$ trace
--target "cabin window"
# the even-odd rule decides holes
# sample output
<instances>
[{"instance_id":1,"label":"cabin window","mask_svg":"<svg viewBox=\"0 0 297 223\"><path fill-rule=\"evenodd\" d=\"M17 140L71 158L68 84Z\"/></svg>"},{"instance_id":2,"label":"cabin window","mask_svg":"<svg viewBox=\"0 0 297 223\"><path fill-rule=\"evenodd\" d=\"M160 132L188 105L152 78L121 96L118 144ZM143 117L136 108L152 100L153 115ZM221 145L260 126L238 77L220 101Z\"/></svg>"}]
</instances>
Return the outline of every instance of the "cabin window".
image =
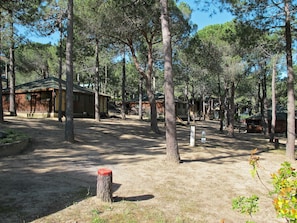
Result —
<instances>
[{"instance_id":1,"label":"cabin window","mask_svg":"<svg viewBox=\"0 0 297 223\"><path fill-rule=\"evenodd\" d=\"M51 92L41 92L40 96L41 98L41 100L50 100L51 98Z\"/></svg>"}]
</instances>

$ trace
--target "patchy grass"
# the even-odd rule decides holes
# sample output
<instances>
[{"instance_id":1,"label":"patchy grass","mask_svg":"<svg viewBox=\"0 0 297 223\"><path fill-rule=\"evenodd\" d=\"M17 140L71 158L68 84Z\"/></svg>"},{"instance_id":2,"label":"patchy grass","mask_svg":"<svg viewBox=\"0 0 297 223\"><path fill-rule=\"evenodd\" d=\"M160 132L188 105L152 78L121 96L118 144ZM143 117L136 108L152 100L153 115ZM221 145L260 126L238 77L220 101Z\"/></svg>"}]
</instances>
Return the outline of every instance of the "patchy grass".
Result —
<instances>
[{"instance_id":1,"label":"patchy grass","mask_svg":"<svg viewBox=\"0 0 297 223\"><path fill-rule=\"evenodd\" d=\"M65 222L78 222L101 223L119 223L117 222L126 223L150 222L159 223L188 223L193 222L193 220L181 215L177 212L176 215L170 215L155 207L150 205L142 205L136 202L124 201L117 202L109 204L107 203L96 202L96 198L92 197L94 198L89 198L82 201L87 208L82 209L80 205L74 205L69 208L67 213L63 212L52 215L39 219L33 222L39 223L48 222L46 223Z\"/></svg>"},{"instance_id":2,"label":"patchy grass","mask_svg":"<svg viewBox=\"0 0 297 223\"><path fill-rule=\"evenodd\" d=\"M4 137L0 138L0 145L3 144L7 144L19 141L27 138L27 135L23 133L16 131L12 129L5 129L5 130L1 132L3 133Z\"/></svg>"}]
</instances>

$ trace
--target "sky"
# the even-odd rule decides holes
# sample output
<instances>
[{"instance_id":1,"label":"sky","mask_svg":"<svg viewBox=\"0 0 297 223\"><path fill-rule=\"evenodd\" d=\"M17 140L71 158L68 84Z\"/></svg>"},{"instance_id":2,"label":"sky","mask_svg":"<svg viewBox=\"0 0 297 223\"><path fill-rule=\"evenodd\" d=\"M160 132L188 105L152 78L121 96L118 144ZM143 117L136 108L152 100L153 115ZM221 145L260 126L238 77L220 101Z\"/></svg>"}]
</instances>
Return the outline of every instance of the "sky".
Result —
<instances>
[{"instance_id":1,"label":"sky","mask_svg":"<svg viewBox=\"0 0 297 223\"><path fill-rule=\"evenodd\" d=\"M180 4L180 2L185 2L191 7L193 11L192 15L191 20L193 23L198 25L198 30L200 30L209 25L218 24L222 24L232 20L233 18L231 14L226 12L224 12L220 13L219 11L214 8L210 9L213 10L213 9L218 12L216 14L211 16L209 12L202 12L197 10L198 6L194 1L196 0L179 0L177 4ZM59 38L59 35L60 34L56 33L52 35L47 37L38 37L37 35L33 35L33 34L29 35L30 40L34 42L46 43L50 43L55 44Z\"/></svg>"},{"instance_id":2,"label":"sky","mask_svg":"<svg viewBox=\"0 0 297 223\"><path fill-rule=\"evenodd\" d=\"M195 3L195 0L180 0L179 3L181 2L185 2L186 3L190 6L193 11L192 13L191 20L193 23L198 25L198 30L200 30L209 25L220 24L222 24L231 21L234 17L229 13L225 11L220 13L218 8L217 10L214 5L209 11L216 11L216 14L213 15L212 16L210 12L202 12L196 9L199 7L201 7L201 5L197 5L199 4Z\"/></svg>"}]
</instances>

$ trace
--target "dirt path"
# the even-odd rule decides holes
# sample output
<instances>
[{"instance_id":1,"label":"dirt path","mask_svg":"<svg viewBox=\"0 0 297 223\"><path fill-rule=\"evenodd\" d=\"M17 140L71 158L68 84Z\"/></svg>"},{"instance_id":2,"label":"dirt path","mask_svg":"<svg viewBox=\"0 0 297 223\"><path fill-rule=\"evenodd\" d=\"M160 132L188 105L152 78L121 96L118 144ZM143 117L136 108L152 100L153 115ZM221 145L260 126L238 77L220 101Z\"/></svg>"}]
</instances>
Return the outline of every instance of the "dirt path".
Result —
<instances>
[{"instance_id":1,"label":"dirt path","mask_svg":"<svg viewBox=\"0 0 297 223\"><path fill-rule=\"evenodd\" d=\"M33 140L30 150L23 154L11 157L0 158L0 180L1 184L0 209L0 223L15 222L28 222L38 219L34 222L85 222L82 214L90 211L85 202L94 202L96 190L96 172L99 167L106 167L112 169L113 173L114 191L113 195L115 199L136 202L138 208L150 207L161 212L166 216L176 216L175 219L186 218L194 222L219 222L221 218L228 222L245 222L247 218L233 211L231 202L236 196L256 194L260 196L260 211L255 215L253 220L257 222L285 222L281 219L277 219L266 190L257 179L252 179L249 172L248 158L252 149L257 148L261 151L260 172L264 182L269 186L270 178L270 173L275 172L285 159L284 152L268 150L272 148L262 136L255 134L237 134L235 138L230 138L217 131L218 122L211 121L197 122L197 133L206 130L207 136L207 144L202 144L197 140L196 147L189 147L189 127L178 125L178 140L182 162L178 167L173 167L164 163L165 153L165 137L155 135L149 131L149 123L129 119L124 121L117 119L105 119L98 123L88 119L75 120L75 133L76 143L72 144L64 142L64 124L51 119L44 120L11 118L6 118L6 123L0 127L8 127L18 129L27 133ZM125 205L117 201L118 210ZM90 195L91 199L84 200ZM164 130L160 123L160 128Z\"/></svg>"}]
</instances>

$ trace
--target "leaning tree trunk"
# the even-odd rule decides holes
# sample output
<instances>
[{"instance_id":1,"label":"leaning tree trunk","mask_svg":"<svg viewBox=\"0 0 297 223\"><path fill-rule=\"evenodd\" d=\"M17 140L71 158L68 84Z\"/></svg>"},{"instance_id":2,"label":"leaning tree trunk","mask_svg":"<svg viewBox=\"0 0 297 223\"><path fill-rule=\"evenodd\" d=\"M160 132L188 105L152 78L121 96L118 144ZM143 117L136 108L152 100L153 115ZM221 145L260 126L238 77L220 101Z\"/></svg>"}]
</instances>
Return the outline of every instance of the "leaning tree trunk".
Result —
<instances>
[{"instance_id":1,"label":"leaning tree trunk","mask_svg":"<svg viewBox=\"0 0 297 223\"><path fill-rule=\"evenodd\" d=\"M287 98L288 96L287 107L288 112L287 119L287 138L286 151L286 155L288 159L294 161L295 159L295 106L294 83L294 73L293 69L292 52L292 42L291 25L290 4L291 0L285 0L285 8L286 20L285 29L286 47L286 51L287 71L288 75L287 82Z\"/></svg>"},{"instance_id":2,"label":"leaning tree trunk","mask_svg":"<svg viewBox=\"0 0 297 223\"><path fill-rule=\"evenodd\" d=\"M157 117L157 113L155 96L152 89L152 85L151 81L152 79L153 65L153 53L152 44L154 43L150 42L148 44L148 68L146 74L144 71L141 67L140 65L133 46L132 42L129 42L128 45L130 49L136 68L140 74L141 74L145 81L146 90L148 97L150 105L151 114L151 130L159 135L160 131L158 126Z\"/></svg>"},{"instance_id":3,"label":"leaning tree trunk","mask_svg":"<svg viewBox=\"0 0 297 223\"><path fill-rule=\"evenodd\" d=\"M65 133L65 140L70 142L74 142L74 131L73 110L73 0L68 0L68 17L67 32L66 53L66 112Z\"/></svg>"},{"instance_id":4,"label":"leaning tree trunk","mask_svg":"<svg viewBox=\"0 0 297 223\"><path fill-rule=\"evenodd\" d=\"M176 163L180 163L180 158L178 148L176 132L176 117L175 110L174 87L173 79L172 62L172 55L171 40L171 36L169 27L168 2L167 0L160 0L161 8L161 21L163 42L164 54L164 77L165 99L165 108L166 114L165 118L166 128L166 157L169 162Z\"/></svg>"}]
</instances>

